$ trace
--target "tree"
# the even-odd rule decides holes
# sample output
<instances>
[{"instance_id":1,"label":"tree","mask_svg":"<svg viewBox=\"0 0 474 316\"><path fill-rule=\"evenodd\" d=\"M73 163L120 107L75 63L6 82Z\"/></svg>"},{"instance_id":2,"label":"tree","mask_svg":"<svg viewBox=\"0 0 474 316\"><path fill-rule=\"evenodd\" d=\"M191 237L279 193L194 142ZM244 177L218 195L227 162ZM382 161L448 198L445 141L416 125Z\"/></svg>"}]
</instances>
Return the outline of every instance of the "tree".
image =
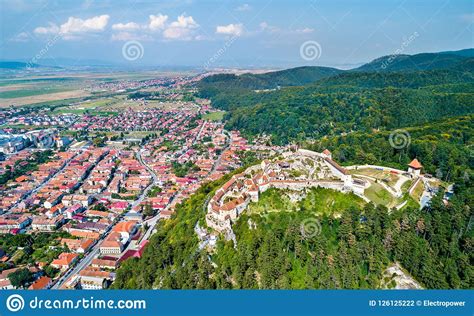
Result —
<instances>
[{"instance_id":1,"label":"tree","mask_svg":"<svg viewBox=\"0 0 474 316\"><path fill-rule=\"evenodd\" d=\"M13 286L17 288L26 288L34 279L34 273L30 272L28 268L21 268L13 272L8 275L8 278Z\"/></svg>"},{"instance_id":2,"label":"tree","mask_svg":"<svg viewBox=\"0 0 474 316\"><path fill-rule=\"evenodd\" d=\"M154 215L155 213L153 209L152 204L151 202L146 202L143 208L143 217L146 218Z\"/></svg>"},{"instance_id":3,"label":"tree","mask_svg":"<svg viewBox=\"0 0 474 316\"><path fill-rule=\"evenodd\" d=\"M60 272L60 270L53 267L49 265L45 267L44 268L43 270L48 277L53 278Z\"/></svg>"}]
</instances>

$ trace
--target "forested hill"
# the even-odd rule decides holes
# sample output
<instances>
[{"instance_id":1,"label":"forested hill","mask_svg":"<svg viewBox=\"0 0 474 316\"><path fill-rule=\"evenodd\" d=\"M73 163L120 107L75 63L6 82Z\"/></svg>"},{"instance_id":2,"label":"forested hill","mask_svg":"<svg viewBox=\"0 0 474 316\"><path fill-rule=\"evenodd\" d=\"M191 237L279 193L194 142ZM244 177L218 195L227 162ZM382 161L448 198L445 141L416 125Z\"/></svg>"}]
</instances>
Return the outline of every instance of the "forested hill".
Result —
<instances>
[{"instance_id":1,"label":"forested hill","mask_svg":"<svg viewBox=\"0 0 474 316\"><path fill-rule=\"evenodd\" d=\"M298 67L295 68L260 74L243 74L238 76L233 74L220 74L204 78L199 84L198 87L203 90L208 89L213 89L217 90L224 89L240 90L245 89L253 90L270 89L275 89L284 86L299 86L315 82L320 79L336 75L344 71L335 68L325 67Z\"/></svg>"},{"instance_id":2,"label":"forested hill","mask_svg":"<svg viewBox=\"0 0 474 316\"><path fill-rule=\"evenodd\" d=\"M306 86L311 89L326 87L334 87L338 88L345 87L380 88L390 87L407 88L417 89L421 87L450 84L449 85L473 82L472 74L474 73L474 58L464 58L463 60L455 64L449 69L445 69L397 72L348 72L322 79L311 85Z\"/></svg>"},{"instance_id":3,"label":"forested hill","mask_svg":"<svg viewBox=\"0 0 474 316\"><path fill-rule=\"evenodd\" d=\"M448 69L394 72L369 72L345 71L299 87L284 87L278 90L258 92L238 86L238 90L232 86L232 80L227 81L211 77L199 86L199 94L203 97L210 98L214 107L226 110L227 127L240 130L249 137L261 134L271 135L273 143L280 144L296 141L300 142L308 138L317 138L344 133L406 127L427 123L447 117L452 117L474 113L474 58L462 57L462 60Z\"/></svg>"},{"instance_id":4,"label":"forested hill","mask_svg":"<svg viewBox=\"0 0 474 316\"><path fill-rule=\"evenodd\" d=\"M353 70L355 71L371 72L410 71L444 69L448 69L454 67L467 58L474 58L474 49L464 49L466 50L434 53L424 53L412 55L403 55L405 54L383 56L374 60Z\"/></svg>"},{"instance_id":5,"label":"forested hill","mask_svg":"<svg viewBox=\"0 0 474 316\"><path fill-rule=\"evenodd\" d=\"M345 71L337 68L314 66L306 66L258 74L245 73L241 75L229 74L218 74L204 78L197 86L203 91L224 90L252 90L275 89L279 87L294 86L301 86L316 82L322 79L336 76L343 73L349 75L354 72L412 72L433 70L462 68L468 66L465 62L470 59L471 63L474 57L474 49L464 49L466 50L432 53L425 53L413 55L390 55L381 57L359 67L354 69Z\"/></svg>"},{"instance_id":6,"label":"forested hill","mask_svg":"<svg viewBox=\"0 0 474 316\"><path fill-rule=\"evenodd\" d=\"M36 64L29 64L24 62L8 61L0 61L0 69L25 69L29 67L30 68L36 68L40 66Z\"/></svg>"}]
</instances>

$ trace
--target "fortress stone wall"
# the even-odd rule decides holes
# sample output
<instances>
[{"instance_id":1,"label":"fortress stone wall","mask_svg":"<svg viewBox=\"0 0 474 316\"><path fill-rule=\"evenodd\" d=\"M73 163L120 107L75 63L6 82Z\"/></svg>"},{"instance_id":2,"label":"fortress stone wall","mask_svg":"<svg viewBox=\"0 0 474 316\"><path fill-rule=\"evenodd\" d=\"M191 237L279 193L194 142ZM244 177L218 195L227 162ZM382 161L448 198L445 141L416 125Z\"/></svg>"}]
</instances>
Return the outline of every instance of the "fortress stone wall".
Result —
<instances>
[{"instance_id":1,"label":"fortress stone wall","mask_svg":"<svg viewBox=\"0 0 474 316\"><path fill-rule=\"evenodd\" d=\"M263 160L261 164L250 167L240 174L234 176L218 190L210 200L207 207L206 223L209 227L220 232L224 232L231 229L231 225L245 210L250 202L258 202L260 194L271 188L298 191L302 191L308 188L321 187L346 192L353 192L359 195L364 192L365 184L359 180L355 182L347 170L338 165L332 158L330 152L326 150L322 153L301 149L295 152L284 152L282 160L274 161Z\"/></svg>"}]
</instances>

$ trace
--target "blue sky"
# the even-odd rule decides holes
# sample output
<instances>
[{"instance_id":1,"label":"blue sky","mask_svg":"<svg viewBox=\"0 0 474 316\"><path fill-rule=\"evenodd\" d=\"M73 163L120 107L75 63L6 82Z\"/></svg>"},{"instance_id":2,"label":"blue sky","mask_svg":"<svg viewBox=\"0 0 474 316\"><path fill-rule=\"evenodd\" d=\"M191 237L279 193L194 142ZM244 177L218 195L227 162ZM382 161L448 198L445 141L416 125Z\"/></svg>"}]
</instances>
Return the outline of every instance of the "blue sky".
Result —
<instances>
[{"instance_id":1,"label":"blue sky","mask_svg":"<svg viewBox=\"0 0 474 316\"><path fill-rule=\"evenodd\" d=\"M462 49L474 46L473 24L474 20L474 2L470 0L440 0L330 1L213 1L181 0L167 1L131 0L79 0L73 1L47 0L0 0L0 59L15 60L51 60L65 58L80 60L100 60L117 63L144 65L182 65L214 67L223 66L244 67L314 65L326 65L344 67L368 61L380 56L398 52L411 54L415 53ZM126 43L139 48L139 58L125 58L124 53ZM305 59L303 47L307 43L313 44L313 55Z\"/></svg>"}]
</instances>

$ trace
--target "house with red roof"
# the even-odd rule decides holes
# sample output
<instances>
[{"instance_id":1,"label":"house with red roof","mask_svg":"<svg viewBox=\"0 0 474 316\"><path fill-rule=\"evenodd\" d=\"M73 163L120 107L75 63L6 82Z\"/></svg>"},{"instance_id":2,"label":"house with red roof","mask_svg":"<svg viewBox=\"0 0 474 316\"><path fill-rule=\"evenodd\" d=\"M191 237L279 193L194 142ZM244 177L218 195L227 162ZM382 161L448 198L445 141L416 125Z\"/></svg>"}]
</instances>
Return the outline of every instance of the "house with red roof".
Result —
<instances>
[{"instance_id":1,"label":"house with red roof","mask_svg":"<svg viewBox=\"0 0 474 316\"><path fill-rule=\"evenodd\" d=\"M50 277L44 276L40 277L40 278L30 285L28 289L31 290L42 290L47 289L52 285L52 281Z\"/></svg>"},{"instance_id":2,"label":"house with red roof","mask_svg":"<svg viewBox=\"0 0 474 316\"><path fill-rule=\"evenodd\" d=\"M120 254L123 250L124 246L121 239L121 234L117 232L113 232L108 235L108 236L102 243L99 250L102 255L116 255Z\"/></svg>"},{"instance_id":3,"label":"house with red roof","mask_svg":"<svg viewBox=\"0 0 474 316\"><path fill-rule=\"evenodd\" d=\"M125 201L119 201L112 203L110 206L111 211L118 213L120 213L126 210L129 204Z\"/></svg>"},{"instance_id":4,"label":"house with red roof","mask_svg":"<svg viewBox=\"0 0 474 316\"><path fill-rule=\"evenodd\" d=\"M52 261L51 266L52 266L63 271L67 270L76 261L78 257L78 255L74 253L61 253L58 258Z\"/></svg>"},{"instance_id":5,"label":"house with red roof","mask_svg":"<svg viewBox=\"0 0 474 316\"><path fill-rule=\"evenodd\" d=\"M408 164L408 172L413 175L415 176L419 176L421 172L422 166L420 162L415 158Z\"/></svg>"}]
</instances>

